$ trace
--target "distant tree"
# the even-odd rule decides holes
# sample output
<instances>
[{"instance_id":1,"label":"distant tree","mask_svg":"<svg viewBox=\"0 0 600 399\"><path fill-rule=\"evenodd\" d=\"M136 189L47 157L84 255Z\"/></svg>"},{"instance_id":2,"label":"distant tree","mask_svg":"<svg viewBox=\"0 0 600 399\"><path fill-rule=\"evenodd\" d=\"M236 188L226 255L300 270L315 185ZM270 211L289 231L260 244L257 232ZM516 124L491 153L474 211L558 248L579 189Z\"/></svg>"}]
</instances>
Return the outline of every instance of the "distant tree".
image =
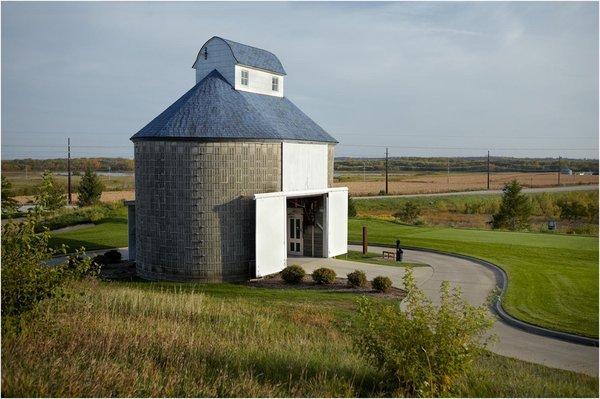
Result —
<instances>
[{"instance_id":1,"label":"distant tree","mask_svg":"<svg viewBox=\"0 0 600 399\"><path fill-rule=\"evenodd\" d=\"M494 229L505 228L512 230L526 229L529 225L529 218L532 212L532 206L529 199L525 195L521 193L522 189L521 185L515 180L514 180L504 186L502 200L499 211L492 216L491 224Z\"/></svg>"},{"instance_id":2,"label":"distant tree","mask_svg":"<svg viewBox=\"0 0 600 399\"><path fill-rule=\"evenodd\" d=\"M357 212L354 200L350 195L348 198L348 217L356 217L357 213Z\"/></svg>"},{"instance_id":3,"label":"distant tree","mask_svg":"<svg viewBox=\"0 0 600 399\"><path fill-rule=\"evenodd\" d=\"M421 214L421 207L417 203L410 201L406 201L400 208L393 216L401 222L410 223L412 224L416 222Z\"/></svg>"},{"instance_id":4,"label":"distant tree","mask_svg":"<svg viewBox=\"0 0 600 399\"><path fill-rule=\"evenodd\" d=\"M9 215L16 212L17 207L17 203L14 198L14 194L12 190L12 185L3 175L1 178L1 209L2 215Z\"/></svg>"},{"instance_id":5,"label":"distant tree","mask_svg":"<svg viewBox=\"0 0 600 399\"><path fill-rule=\"evenodd\" d=\"M90 165L86 170L80 182L78 189L78 202L80 206L86 206L95 204L99 202L104 187L97 174L92 170Z\"/></svg>"},{"instance_id":6,"label":"distant tree","mask_svg":"<svg viewBox=\"0 0 600 399\"><path fill-rule=\"evenodd\" d=\"M37 189L38 192L35 198L35 201L38 207L47 211L56 210L66 205L66 195L65 195L62 187L54 180L50 171L45 171L42 175L42 181L40 185Z\"/></svg>"}]
</instances>

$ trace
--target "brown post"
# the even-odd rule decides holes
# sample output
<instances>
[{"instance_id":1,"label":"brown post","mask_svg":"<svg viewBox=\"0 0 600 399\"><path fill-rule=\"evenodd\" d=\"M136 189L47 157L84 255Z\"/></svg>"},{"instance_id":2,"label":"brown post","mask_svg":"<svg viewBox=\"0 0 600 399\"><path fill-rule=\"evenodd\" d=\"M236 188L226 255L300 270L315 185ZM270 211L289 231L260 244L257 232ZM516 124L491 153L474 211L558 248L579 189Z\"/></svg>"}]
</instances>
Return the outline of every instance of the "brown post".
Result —
<instances>
[{"instance_id":1,"label":"brown post","mask_svg":"<svg viewBox=\"0 0 600 399\"><path fill-rule=\"evenodd\" d=\"M368 227L364 226L362 228L362 252L363 254L367 254L368 250L368 243L367 232L367 228Z\"/></svg>"}]
</instances>

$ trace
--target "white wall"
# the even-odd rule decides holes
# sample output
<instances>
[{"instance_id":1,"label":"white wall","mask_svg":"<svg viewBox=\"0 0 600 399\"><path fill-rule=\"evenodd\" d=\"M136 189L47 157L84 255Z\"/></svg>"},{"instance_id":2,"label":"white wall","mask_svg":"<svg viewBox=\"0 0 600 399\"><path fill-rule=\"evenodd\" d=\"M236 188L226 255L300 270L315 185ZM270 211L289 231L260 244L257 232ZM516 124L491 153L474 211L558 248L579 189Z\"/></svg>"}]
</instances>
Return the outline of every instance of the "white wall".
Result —
<instances>
[{"instance_id":1,"label":"white wall","mask_svg":"<svg viewBox=\"0 0 600 399\"><path fill-rule=\"evenodd\" d=\"M239 65L235 65L235 90L244 91L266 95L281 97L283 97L284 87L284 76L271 73L258 69L237 64ZM241 85L241 70L247 70L249 74L248 86ZM279 91L272 91L272 77L278 77L279 81Z\"/></svg>"},{"instance_id":2,"label":"white wall","mask_svg":"<svg viewBox=\"0 0 600 399\"><path fill-rule=\"evenodd\" d=\"M256 277L261 277L281 271L286 265L287 252L286 251L286 229L287 217L286 197L282 195L269 197L255 198L256 211L255 244L256 254L255 258L256 262Z\"/></svg>"},{"instance_id":3,"label":"white wall","mask_svg":"<svg viewBox=\"0 0 600 399\"><path fill-rule=\"evenodd\" d=\"M327 185L328 149L327 144L312 144L290 143L283 142L282 167L282 172L283 178L282 187L282 191L296 191L318 189L326 189Z\"/></svg>"},{"instance_id":4,"label":"white wall","mask_svg":"<svg viewBox=\"0 0 600 399\"><path fill-rule=\"evenodd\" d=\"M229 47L226 42L219 38L211 38L201 49L198 57L194 65L196 72L196 84L200 81L216 68L232 86L235 84L234 69L236 62ZM206 60L204 58L204 50L206 46L208 52L208 56Z\"/></svg>"},{"instance_id":5,"label":"white wall","mask_svg":"<svg viewBox=\"0 0 600 399\"><path fill-rule=\"evenodd\" d=\"M327 237L326 241L327 253L327 257L331 257L347 253L347 243L348 221L347 217L348 201L348 190L346 187L345 190L333 191L329 192L327 198L326 210L327 226Z\"/></svg>"}]
</instances>

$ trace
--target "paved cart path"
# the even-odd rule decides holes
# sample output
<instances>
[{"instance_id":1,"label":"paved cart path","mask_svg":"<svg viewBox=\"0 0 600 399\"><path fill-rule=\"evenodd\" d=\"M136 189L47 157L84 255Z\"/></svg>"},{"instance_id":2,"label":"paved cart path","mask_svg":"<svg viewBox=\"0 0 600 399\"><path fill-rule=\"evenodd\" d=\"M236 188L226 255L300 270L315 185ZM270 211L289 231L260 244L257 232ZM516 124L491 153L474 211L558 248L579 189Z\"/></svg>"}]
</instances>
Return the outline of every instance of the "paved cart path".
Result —
<instances>
[{"instance_id":1,"label":"paved cart path","mask_svg":"<svg viewBox=\"0 0 600 399\"><path fill-rule=\"evenodd\" d=\"M489 350L502 355L541 364L551 367L575 371L595 376L598 376L598 348L566 342L529 333L511 326L497 318L492 332L498 335L498 339ZM414 274L418 284L434 302L439 302L439 288L442 281L449 281L452 286L461 286L464 298L474 305L484 304L490 292L497 284L495 272L472 261L446 255L414 250L404 250L404 261L425 263L431 266L414 268ZM400 267L384 266L337 259L289 258L288 264L301 264L309 272L319 267L329 267L335 270L338 275L343 276L357 268L365 271L369 280L378 275L388 276L396 286L402 287L402 279L405 269ZM378 252L390 249L369 245L369 252ZM359 246L348 245L350 250L362 250Z\"/></svg>"},{"instance_id":2,"label":"paved cart path","mask_svg":"<svg viewBox=\"0 0 600 399\"><path fill-rule=\"evenodd\" d=\"M474 191L450 192L414 194L405 194L377 196L360 196L352 197L355 199L365 199L388 198L402 198L425 197L455 196L470 195L495 195L502 194L502 190L478 190ZM599 186L597 185L573 185L567 186L553 187L523 188L522 192L527 193L559 192L578 191L598 190Z\"/></svg>"}]
</instances>

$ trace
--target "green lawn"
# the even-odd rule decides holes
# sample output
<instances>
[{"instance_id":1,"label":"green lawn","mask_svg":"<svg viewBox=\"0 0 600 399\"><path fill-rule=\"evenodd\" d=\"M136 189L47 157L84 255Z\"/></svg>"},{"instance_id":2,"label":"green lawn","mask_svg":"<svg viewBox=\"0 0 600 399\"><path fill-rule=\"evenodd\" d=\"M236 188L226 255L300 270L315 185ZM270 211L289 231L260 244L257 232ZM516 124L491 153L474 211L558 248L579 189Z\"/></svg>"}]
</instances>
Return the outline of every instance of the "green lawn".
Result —
<instances>
[{"instance_id":1,"label":"green lawn","mask_svg":"<svg viewBox=\"0 0 600 399\"><path fill-rule=\"evenodd\" d=\"M592 237L462 229L405 226L391 222L369 219L349 219L349 241L360 242L362 226L368 226L369 244L394 244L396 239L400 239L403 245L429 248L475 256L495 263L505 270L509 278L507 294L503 302L504 308L514 316L534 324L598 338L598 238Z\"/></svg>"},{"instance_id":2,"label":"green lawn","mask_svg":"<svg viewBox=\"0 0 600 399\"><path fill-rule=\"evenodd\" d=\"M422 263L396 262L395 260L381 259L382 254L378 253L368 252L366 255L359 251L348 251L348 253L343 255L336 256L337 259L347 260L351 261L355 261L379 265L399 267L418 267L429 266Z\"/></svg>"},{"instance_id":3,"label":"green lawn","mask_svg":"<svg viewBox=\"0 0 600 399\"><path fill-rule=\"evenodd\" d=\"M95 226L59 233L52 234L50 241L50 245L55 248L63 244L68 246L70 253L83 246L86 250L92 250L124 247L128 246L127 220L127 211L126 207L120 207L115 210L106 218L98 222Z\"/></svg>"},{"instance_id":4,"label":"green lawn","mask_svg":"<svg viewBox=\"0 0 600 399\"><path fill-rule=\"evenodd\" d=\"M2 395L9 397L262 397L368 397L387 395L378 385L386 377L356 352L347 323L355 314L355 294L329 293L288 289L274 290L227 284L122 283L93 281L82 281L72 286L70 295L41 303L39 308L28 318L19 334L9 333L2 336ZM455 382L450 395L460 397L597 397L599 379L502 357L485 352L477 359L471 372Z\"/></svg>"}]
</instances>

